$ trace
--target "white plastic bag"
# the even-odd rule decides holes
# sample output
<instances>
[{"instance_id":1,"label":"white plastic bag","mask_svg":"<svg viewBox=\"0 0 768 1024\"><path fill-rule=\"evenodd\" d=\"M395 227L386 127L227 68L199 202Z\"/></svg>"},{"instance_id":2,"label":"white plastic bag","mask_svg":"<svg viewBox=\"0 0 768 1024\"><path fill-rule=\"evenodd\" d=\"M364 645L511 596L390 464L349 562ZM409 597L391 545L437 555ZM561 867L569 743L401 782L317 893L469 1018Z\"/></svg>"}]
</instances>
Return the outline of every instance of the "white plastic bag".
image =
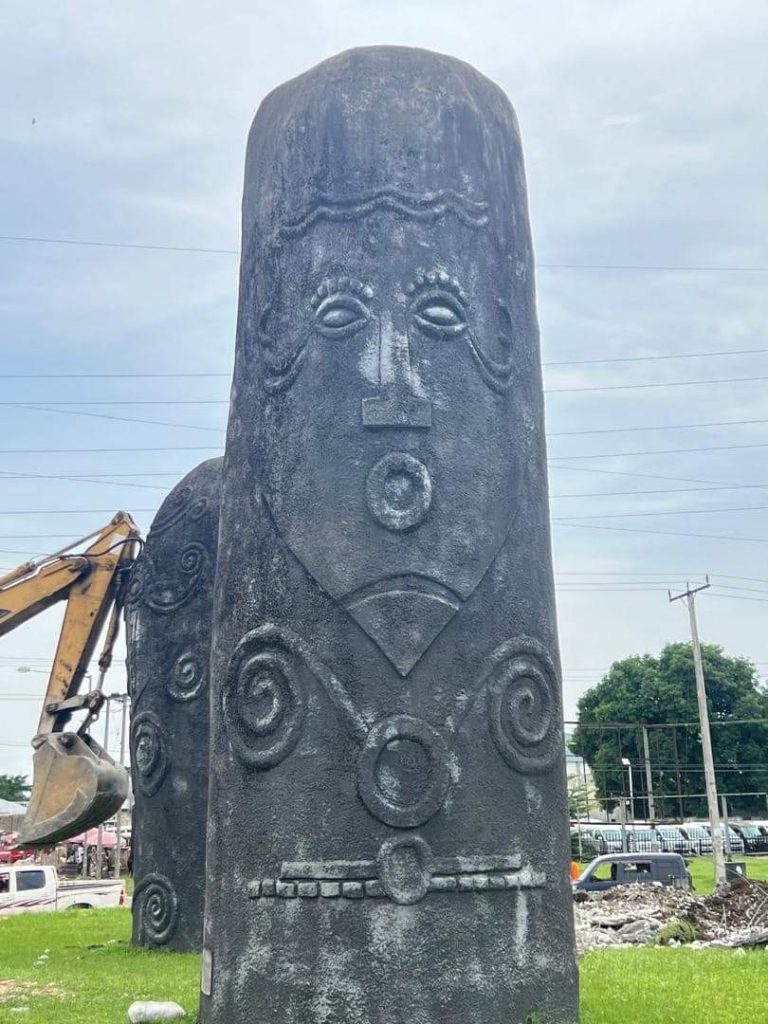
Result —
<instances>
[{"instance_id":1,"label":"white plastic bag","mask_svg":"<svg viewBox=\"0 0 768 1024\"><path fill-rule=\"evenodd\" d=\"M185 1011L177 1003L170 1001L165 1002L153 1001L140 1001L132 1003L128 1010L128 1017L131 1024L145 1024L149 1022L168 1021L177 1020L185 1016Z\"/></svg>"}]
</instances>

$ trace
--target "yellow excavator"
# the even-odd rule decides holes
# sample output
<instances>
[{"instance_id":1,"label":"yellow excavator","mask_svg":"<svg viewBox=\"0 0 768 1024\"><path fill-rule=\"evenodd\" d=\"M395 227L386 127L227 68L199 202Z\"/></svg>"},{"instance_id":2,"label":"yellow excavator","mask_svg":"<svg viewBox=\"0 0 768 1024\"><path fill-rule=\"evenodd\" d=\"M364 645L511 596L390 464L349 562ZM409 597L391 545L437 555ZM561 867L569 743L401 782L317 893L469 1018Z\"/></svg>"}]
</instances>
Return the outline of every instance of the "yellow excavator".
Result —
<instances>
[{"instance_id":1,"label":"yellow excavator","mask_svg":"<svg viewBox=\"0 0 768 1024\"><path fill-rule=\"evenodd\" d=\"M67 601L62 627L33 746L33 784L27 810L17 842L22 847L49 847L106 820L119 809L128 794L129 778L125 768L116 764L87 731L104 703L103 685L117 639L128 574L142 542L138 527L127 513L118 512L105 527L49 556L27 562L0 578L0 638L58 601ZM100 670L96 689L81 696L79 691L106 620L109 620L98 665ZM87 712L76 732L66 729L74 711ZM74 551L86 543L84 551Z\"/></svg>"}]
</instances>

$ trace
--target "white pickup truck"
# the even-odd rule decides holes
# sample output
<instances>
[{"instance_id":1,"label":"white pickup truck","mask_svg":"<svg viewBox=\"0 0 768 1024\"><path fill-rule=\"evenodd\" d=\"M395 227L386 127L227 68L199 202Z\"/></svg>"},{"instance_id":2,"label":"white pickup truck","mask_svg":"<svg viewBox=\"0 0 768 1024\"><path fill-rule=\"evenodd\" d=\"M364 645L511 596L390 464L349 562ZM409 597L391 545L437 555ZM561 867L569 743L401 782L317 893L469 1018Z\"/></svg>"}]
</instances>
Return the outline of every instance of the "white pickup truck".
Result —
<instances>
[{"instance_id":1,"label":"white pickup truck","mask_svg":"<svg viewBox=\"0 0 768 1024\"><path fill-rule=\"evenodd\" d=\"M73 908L102 908L123 906L125 902L125 889L121 880L89 880L60 882L55 867L26 862L13 865L0 865L0 917L19 913L52 911Z\"/></svg>"}]
</instances>

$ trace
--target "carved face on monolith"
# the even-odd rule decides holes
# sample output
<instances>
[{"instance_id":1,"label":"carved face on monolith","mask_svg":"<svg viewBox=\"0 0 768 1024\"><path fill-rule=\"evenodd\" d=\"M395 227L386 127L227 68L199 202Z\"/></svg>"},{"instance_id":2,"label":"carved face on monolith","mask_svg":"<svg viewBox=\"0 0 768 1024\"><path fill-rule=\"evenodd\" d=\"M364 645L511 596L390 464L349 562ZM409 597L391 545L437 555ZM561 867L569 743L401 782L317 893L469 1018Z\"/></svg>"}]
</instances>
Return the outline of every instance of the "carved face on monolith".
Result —
<instances>
[{"instance_id":1,"label":"carved face on monolith","mask_svg":"<svg viewBox=\"0 0 768 1024\"><path fill-rule=\"evenodd\" d=\"M204 1024L246 1024L255 1019L290 1024L432 1024L569 1022L575 1019L577 995L568 871L568 839L560 692L549 543L542 396L522 155L515 115L499 89L463 63L423 51L373 47L342 54L271 93L256 116L248 143L236 364L222 487L212 667L211 776L202 1013Z\"/></svg>"},{"instance_id":2,"label":"carved face on monolith","mask_svg":"<svg viewBox=\"0 0 768 1024\"><path fill-rule=\"evenodd\" d=\"M533 329L531 251L523 204L521 159L515 123L503 98L490 92L481 106L470 88L450 96L437 80L388 98L362 87L352 94L336 89L300 97L281 152L275 153L253 136L244 203L247 276L238 351L261 386L246 395L261 428L252 441L263 465L263 497L286 544L320 585L344 606L403 676L409 671L479 583L506 538L519 509L518 490L532 417L525 399Z\"/></svg>"}]
</instances>

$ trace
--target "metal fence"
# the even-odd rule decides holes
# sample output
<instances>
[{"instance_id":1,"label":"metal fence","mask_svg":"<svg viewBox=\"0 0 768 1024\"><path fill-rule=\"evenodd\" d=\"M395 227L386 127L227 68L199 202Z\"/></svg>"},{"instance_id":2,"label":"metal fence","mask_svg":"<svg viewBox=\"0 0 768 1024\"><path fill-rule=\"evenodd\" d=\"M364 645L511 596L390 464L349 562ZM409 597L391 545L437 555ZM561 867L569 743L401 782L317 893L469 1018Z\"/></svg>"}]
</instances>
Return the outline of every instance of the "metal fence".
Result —
<instances>
[{"instance_id":1,"label":"metal fence","mask_svg":"<svg viewBox=\"0 0 768 1024\"><path fill-rule=\"evenodd\" d=\"M709 832L703 762L698 724L689 722L659 723L566 723L566 730L579 728L580 749L588 756L584 759L569 752L569 800L572 819L577 819L575 842L599 854L615 852L676 852L688 856L712 853L712 838ZM726 853L768 855L768 719L712 720L717 785L720 797Z\"/></svg>"}]
</instances>

